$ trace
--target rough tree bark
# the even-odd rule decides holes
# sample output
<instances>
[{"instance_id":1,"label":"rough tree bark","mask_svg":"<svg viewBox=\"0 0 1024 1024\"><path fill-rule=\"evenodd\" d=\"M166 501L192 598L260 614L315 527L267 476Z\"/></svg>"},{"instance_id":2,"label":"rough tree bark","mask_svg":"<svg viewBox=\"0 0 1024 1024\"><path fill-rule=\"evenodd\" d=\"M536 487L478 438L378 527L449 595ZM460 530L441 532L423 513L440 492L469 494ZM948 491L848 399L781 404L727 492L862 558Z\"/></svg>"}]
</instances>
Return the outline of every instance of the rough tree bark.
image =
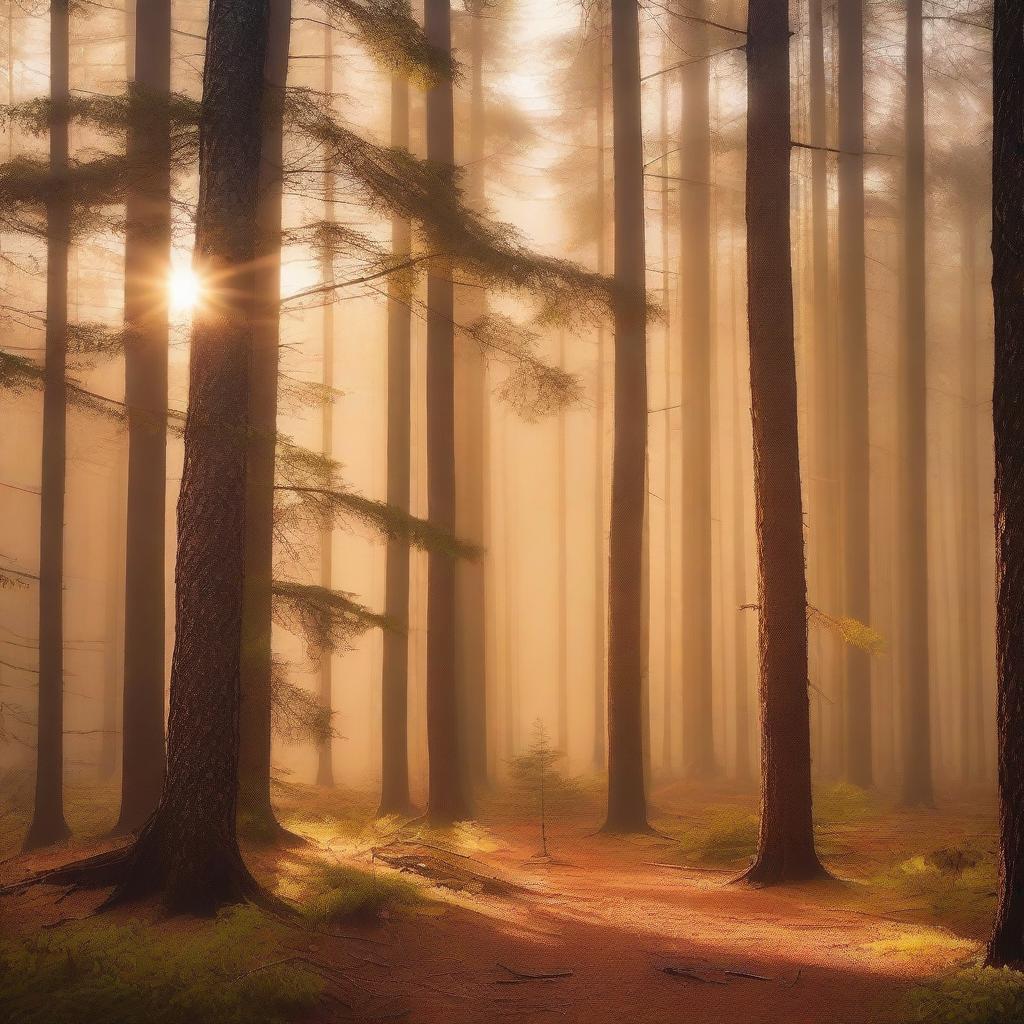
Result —
<instances>
[{"instance_id":1,"label":"rough tree bark","mask_svg":"<svg viewBox=\"0 0 1024 1024\"><path fill-rule=\"evenodd\" d=\"M903 687L902 734L903 773L900 802L905 806L933 806L934 800L932 787L929 666L927 535L926 339L925 260L925 151L922 0L908 0L906 19L906 111L904 253L905 283L902 362L899 375L902 464L902 485L899 498L900 539L904 585L902 589L905 658Z\"/></svg>"},{"instance_id":2,"label":"rough tree bark","mask_svg":"<svg viewBox=\"0 0 1024 1024\"><path fill-rule=\"evenodd\" d=\"M257 234L256 296L258 305L251 353L244 594L241 656L241 698L239 788L240 829L253 841L275 842L294 838L276 819L270 795L271 761L272 594L274 533L273 521L280 338L281 250L284 89L286 85L291 24L291 0L270 0L269 6L265 80Z\"/></svg>"},{"instance_id":3,"label":"rough tree bark","mask_svg":"<svg viewBox=\"0 0 1024 1024\"><path fill-rule=\"evenodd\" d=\"M866 623L870 621L870 529L867 316L865 264L863 8L858 2L838 4L838 93L839 97L838 216L838 284L840 377L839 402L841 421L841 493L842 497L843 613ZM871 664L868 652L847 643L844 649L845 776L853 784L868 788L872 783Z\"/></svg>"},{"instance_id":4,"label":"rough tree bark","mask_svg":"<svg viewBox=\"0 0 1024 1024\"><path fill-rule=\"evenodd\" d=\"M713 734L712 623L711 418L711 210L710 60L698 60L683 69L680 151L680 234L682 429L682 602L680 627L683 644L683 762L687 776L705 779L715 773ZM697 55L707 50L707 31L697 22L687 31ZM688 7L696 19L707 16L704 0Z\"/></svg>"},{"instance_id":5,"label":"rough tree bark","mask_svg":"<svg viewBox=\"0 0 1024 1024\"><path fill-rule=\"evenodd\" d=\"M790 129L789 32L787 0L749 0L747 56L748 107L746 196L748 300L751 406L753 429L756 518L759 565L759 626L762 756L761 819L756 858L744 878L751 883L764 885L808 879L824 874L813 845L805 568L799 454L790 239Z\"/></svg>"},{"instance_id":6,"label":"rough tree bark","mask_svg":"<svg viewBox=\"0 0 1024 1024\"><path fill-rule=\"evenodd\" d=\"M396 281L388 281L387 451L387 503L406 512L410 509L411 463L411 310ZM382 683L382 779L379 815L404 814L410 809L408 749L408 684L409 638L407 629L383 630ZM410 554L408 544L400 540L389 541L386 554L385 615L404 628L410 619ZM405 148L409 145L409 83L404 77L393 75L391 82L391 146ZM407 220L393 218L391 226L393 254L398 260L411 251L411 226Z\"/></svg>"},{"instance_id":7,"label":"rough tree bark","mask_svg":"<svg viewBox=\"0 0 1024 1024\"><path fill-rule=\"evenodd\" d=\"M470 802L460 749L455 627L456 565L452 555L430 551L428 557L427 664L428 789L427 814L431 823L442 824L470 817ZM456 525L454 398L454 289L450 268L431 263L427 278L427 411L428 517L437 525L454 533ZM446 80L429 89L426 95L427 158L445 167L455 168L453 82ZM430 44L446 52L451 50L451 13L449 0L426 0L424 10L424 31Z\"/></svg>"},{"instance_id":8,"label":"rough tree bark","mask_svg":"<svg viewBox=\"0 0 1024 1024\"><path fill-rule=\"evenodd\" d=\"M615 378L614 433L609 566L608 739L608 806L604 832L631 832L648 830L644 770L643 681L644 673L643 558L646 487L647 405L644 188L638 9L636 0L611 0L614 165L615 277L618 286L614 311L615 345Z\"/></svg>"},{"instance_id":9,"label":"rough tree bark","mask_svg":"<svg viewBox=\"0 0 1024 1024\"><path fill-rule=\"evenodd\" d=\"M993 289L995 316L995 373L993 393L993 418L995 449L995 519L997 566L997 598L996 627L998 715L999 849L1000 875L998 909L987 953L988 964L1024 968L1024 657L1024 618L1019 597L1024 589L1024 456L1021 396L1024 391L1024 236L1020 213L1024 205L1024 82L1024 7L1015 0L995 0L993 80Z\"/></svg>"},{"instance_id":10,"label":"rough tree bark","mask_svg":"<svg viewBox=\"0 0 1024 1024\"><path fill-rule=\"evenodd\" d=\"M270 902L241 859L236 833L239 745L240 661L245 545L250 359L256 314L254 259L256 252L268 0L211 0L206 44L195 255L197 270L207 283L207 299L197 310L192 334L188 415L185 428L183 474L178 509L175 646L172 661L166 776L160 802L135 842L121 850L72 865L46 876L51 880L115 886L106 906L156 896L173 912L211 913L224 904L249 899Z\"/></svg>"},{"instance_id":11,"label":"rough tree bark","mask_svg":"<svg viewBox=\"0 0 1024 1024\"><path fill-rule=\"evenodd\" d=\"M125 833L139 828L156 807L162 789L165 766L164 731L165 651L165 553L168 351L168 295L171 243L170 129L167 102L171 86L171 10L165 0L136 0L133 26L134 56L131 91L147 107L145 115L128 124L127 157L138 175L127 197L125 249L125 401L128 411L129 436L125 565L124 677L122 731L122 786L120 814L114 833Z\"/></svg>"},{"instance_id":12,"label":"rough tree bark","mask_svg":"<svg viewBox=\"0 0 1024 1024\"><path fill-rule=\"evenodd\" d=\"M35 795L33 815L24 844L26 850L38 849L69 837L63 809L63 573L66 419L67 284L70 225L70 200L65 187L55 189L47 207L47 279L40 530L39 599L39 674ZM50 171L58 181L67 176L69 164L69 134L66 106L69 95L69 0L52 0L50 7L50 97L53 104L49 126Z\"/></svg>"}]
</instances>

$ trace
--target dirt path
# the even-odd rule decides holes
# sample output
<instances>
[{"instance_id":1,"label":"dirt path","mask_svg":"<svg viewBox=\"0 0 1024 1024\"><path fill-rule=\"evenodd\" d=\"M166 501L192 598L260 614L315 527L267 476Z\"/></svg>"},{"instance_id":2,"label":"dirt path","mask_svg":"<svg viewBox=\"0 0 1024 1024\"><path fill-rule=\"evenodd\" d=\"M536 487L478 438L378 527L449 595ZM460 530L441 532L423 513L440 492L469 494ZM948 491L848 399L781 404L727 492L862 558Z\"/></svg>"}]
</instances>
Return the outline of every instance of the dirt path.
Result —
<instances>
[{"instance_id":1,"label":"dirt path","mask_svg":"<svg viewBox=\"0 0 1024 1024\"><path fill-rule=\"evenodd\" d=\"M531 845L521 836L496 853L474 855L475 866L485 865L524 887L515 897L460 896L441 915L394 918L375 934L383 943L353 979L357 991L376 994L363 1007L369 1018L411 1020L417 1024L557 1020L590 1024L666 1024L677 1020L753 1024L764 1022L852 1024L878 1019L910 983L954 966L974 950L974 945L943 931L828 906L843 895L838 887L761 892L728 884L728 874L676 870L655 866L665 846L654 840L620 841L577 834L555 837L556 861L545 864L529 857ZM338 947L325 939L316 954L332 959ZM572 973L563 977L539 979L516 977L520 975Z\"/></svg>"}]
</instances>

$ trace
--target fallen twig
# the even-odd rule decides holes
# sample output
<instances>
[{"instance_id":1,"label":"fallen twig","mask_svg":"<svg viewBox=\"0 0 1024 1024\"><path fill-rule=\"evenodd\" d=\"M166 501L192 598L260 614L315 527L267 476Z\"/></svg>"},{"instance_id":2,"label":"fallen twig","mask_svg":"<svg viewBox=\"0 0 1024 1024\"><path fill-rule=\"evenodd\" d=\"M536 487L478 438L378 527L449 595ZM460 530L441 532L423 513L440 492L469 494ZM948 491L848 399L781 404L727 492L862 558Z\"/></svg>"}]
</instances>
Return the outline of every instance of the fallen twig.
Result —
<instances>
[{"instance_id":1,"label":"fallen twig","mask_svg":"<svg viewBox=\"0 0 1024 1024\"><path fill-rule=\"evenodd\" d=\"M573 976L573 971L569 970L564 970L548 972L536 972L520 971L502 963L497 963L497 966L508 972L516 978L523 980L544 980L568 977Z\"/></svg>"},{"instance_id":2,"label":"fallen twig","mask_svg":"<svg viewBox=\"0 0 1024 1024\"><path fill-rule=\"evenodd\" d=\"M727 970L729 969L723 971L724 974L732 976L767 982L773 980L773 979L760 975L740 970Z\"/></svg>"},{"instance_id":3,"label":"fallen twig","mask_svg":"<svg viewBox=\"0 0 1024 1024\"><path fill-rule=\"evenodd\" d=\"M661 968L662 972L674 977L697 981L706 984L713 984L723 986L729 983L705 977L689 969L670 965L666 965Z\"/></svg>"}]
</instances>

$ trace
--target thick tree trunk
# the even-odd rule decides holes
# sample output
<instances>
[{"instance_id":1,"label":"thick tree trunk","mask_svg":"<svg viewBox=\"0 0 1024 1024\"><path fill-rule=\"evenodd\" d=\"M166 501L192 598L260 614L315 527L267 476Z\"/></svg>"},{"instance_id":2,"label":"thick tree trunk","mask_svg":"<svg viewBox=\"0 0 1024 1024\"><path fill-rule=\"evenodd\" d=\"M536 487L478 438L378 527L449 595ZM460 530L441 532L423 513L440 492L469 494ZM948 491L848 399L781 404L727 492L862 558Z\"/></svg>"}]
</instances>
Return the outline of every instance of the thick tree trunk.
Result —
<instances>
[{"instance_id":1,"label":"thick tree trunk","mask_svg":"<svg viewBox=\"0 0 1024 1024\"><path fill-rule=\"evenodd\" d=\"M997 572L996 638L998 710L998 770L1000 813L999 874L999 902L986 960L992 965L1024 968L1024 619L1019 598L1024 590L1024 457L1021 395L1024 391L1024 241L1020 211L1024 208L1024 108L1022 82L1024 63L1024 7L1014 0L996 0L994 25L993 222L993 287L995 314L995 374L993 394L993 418L995 445L995 513Z\"/></svg>"},{"instance_id":2,"label":"thick tree trunk","mask_svg":"<svg viewBox=\"0 0 1024 1024\"><path fill-rule=\"evenodd\" d=\"M333 459L334 417L334 406L330 396L335 376L334 366L335 312L333 294L329 292L323 309L322 332L322 383L329 393L322 407L321 424L321 450L326 458ZM321 706L330 713L333 708L333 677L334 653L329 647L320 652L319 679L319 698ZM329 734L317 744L317 764L316 785L333 787L335 783L333 761L333 736ZM333 523L324 527L320 536L320 583L325 589L333 590ZM334 93L334 31L328 24L323 31L324 55L324 76L323 89L325 96L332 97ZM335 221L335 173L328 160L324 175L325 218L329 223ZM333 251L326 247L321 257L321 281L326 286L332 286L335 280Z\"/></svg>"},{"instance_id":3,"label":"thick tree trunk","mask_svg":"<svg viewBox=\"0 0 1024 1024\"><path fill-rule=\"evenodd\" d=\"M870 621L870 537L867 318L865 271L864 114L863 9L859 3L839 3L838 10L839 62L839 188L838 253L840 374L841 458L843 585L842 613L866 623ZM868 653L848 643L844 651L845 775L848 781L863 788L872 785L871 665Z\"/></svg>"},{"instance_id":4,"label":"thick tree trunk","mask_svg":"<svg viewBox=\"0 0 1024 1024\"><path fill-rule=\"evenodd\" d=\"M926 339L925 260L925 152L922 0L907 0L906 81L905 234L904 238L905 294L899 413L901 420L902 487L900 493L900 542L903 560L904 680L901 803L906 806L931 806L934 802L932 787L929 660L927 537Z\"/></svg>"},{"instance_id":5,"label":"thick tree trunk","mask_svg":"<svg viewBox=\"0 0 1024 1024\"><path fill-rule=\"evenodd\" d=\"M606 383L606 333L603 324L598 327L597 338L595 396L595 468L594 533L595 542L594 647L594 715L593 764L596 771L603 771L607 763L607 594L606 571L608 553L607 542L605 466L607 388ZM603 15L599 12L595 42L596 81L595 98L595 164L598 216L597 221L597 271L602 274L607 274L607 237L605 212L606 169L605 32Z\"/></svg>"},{"instance_id":6,"label":"thick tree trunk","mask_svg":"<svg viewBox=\"0 0 1024 1024\"><path fill-rule=\"evenodd\" d=\"M615 415L609 562L608 749L608 810L604 830L612 833L648 830L644 770L643 681L645 657L643 578L647 430L646 317L644 193L638 10L636 0L611 0L615 195L615 277L618 287L614 312L615 336Z\"/></svg>"},{"instance_id":7,"label":"thick tree trunk","mask_svg":"<svg viewBox=\"0 0 1024 1024\"><path fill-rule=\"evenodd\" d=\"M486 782L488 766L487 746L486 611L485 575L487 559L462 559L457 566L457 661L456 665L461 732L460 746L468 779L478 783ZM486 530L488 423L489 399L485 356L475 345L462 346L457 363L456 431L458 477L456 522L458 535L483 547ZM470 105L468 150L469 160L466 175L467 197L475 210L484 211L484 171L486 126L483 83L485 2L466 3L469 25ZM484 312L485 297L483 291L473 288L460 297L460 308L471 323Z\"/></svg>"},{"instance_id":8,"label":"thick tree trunk","mask_svg":"<svg viewBox=\"0 0 1024 1024\"><path fill-rule=\"evenodd\" d=\"M762 766L761 820L756 859L744 878L757 885L811 879L823 873L814 848L812 820L805 569L799 453L790 238L790 105L788 5L786 0L750 0L748 15L748 109L746 197L749 344L759 573L759 623Z\"/></svg>"},{"instance_id":9,"label":"thick tree trunk","mask_svg":"<svg viewBox=\"0 0 1024 1024\"><path fill-rule=\"evenodd\" d=\"M470 816L470 802L460 749L455 620L457 568L453 556L437 552L428 553L427 670L428 782L428 817L433 824L444 824ZM427 280L427 424L428 516L434 524L454 532L456 511L454 404L454 291L450 269L431 264ZM447 80L428 90L426 98L427 157L442 166L454 169L454 122L452 81ZM424 29L430 44L448 52L451 48L451 14L449 0L426 0Z\"/></svg>"},{"instance_id":10,"label":"thick tree trunk","mask_svg":"<svg viewBox=\"0 0 1024 1024\"><path fill-rule=\"evenodd\" d=\"M25 842L26 851L46 846L69 837L63 807L63 574L66 420L67 283L70 227L70 201L65 189L56 189L47 206L47 280L40 531L39 600L39 675L35 796L33 816ZM69 0L52 0L50 7L50 98L54 105L50 120L50 171L58 181L67 176L69 160L69 135L66 108L69 91Z\"/></svg>"},{"instance_id":11,"label":"thick tree trunk","mask_svg":"<svg viewBox=\"0 0 1024 1024\"><path fill-rule=\"evenodd\" d=\"M178 515L176 590L176 638L172 663L166 777L159 805L130 848L66 868L60 875L83 884L117 884L107 905L158 895L171 911L211 913L224 904L245 899L269 900L242 862L236 838L238 779L240 668L245 538L250 359L256 313L254 259L256 255L264 64L267 40L267 0L212 0L207 33L195 254L198 271L211 288L207 301L197 311L191 346L189 405L184 438L185 455Z\"/></svg>"},{"instance_id":12,"label":"thick tree trunk","mask_svg":"<svg viewBox=\"0 0 1024 1024\"><path fill-rule=\"evenodd\" d=\"M270 796L271 756L272 595L274 531L273 522L280 336L281 253L283 138L283 108L290 38L291 0L270 0L268 44L264 75L265 85L257 233L256 297L258 303L251 358L244 596L241 657L241 735L239 777L239 811L241 832L254 841L273 842L290 836L275 818Z\"/></svg>"},{"instance_id":13,"label":"thick tree trunk","mask_svg":"<svg viewBox=\"0 0 1024 1024\"><path fill-rule=\"evenodd\" d=\"M395 539L388 544L386 556L385 614L404 628L383 631L382 684L382 776L379 814L401 814L410 810L408 750L408 683L409 637L406 627L410 617L410 554L408 544ZM387 453L387 503L406 512L410 510L411 468L411 310L397 282L390 281L388 302ZM409 143L409 84L405 78L395 75L391 81L391 146L407 148ZM408 254L411 247L411 230L408 221L396 218L391 222L392 247L396 260Z\"/></svg>"},{"instance_id":14,"label":"thick tree trunk","mask_svg":"<svg viewBox=\"0 0 1024 1024\"><path fill-rule=\"evenodd\" d=\"M133 167L147 169L137 177L127 198L125 252L125 400L128 410L129 436L125 578L124 693L122 724L122 790L120 816L114 832L124 833L139 828L158 804L164 776L165 615L164 598L167 436L168 328L168 287L171 241L170 112L159 104L170 96L171 11L165 0L135 0L135 67L132 73L132 93L153 109L128 126L127 155Z\"/></svg>"},{"instance_id":15,"label":"thick tree trunk","mask_svg":"<svg viewBox=\"0 0 1024 1024\"><path fill-rule=\"evenodd\" d=\"M704 779L715 773L713 733L712 624L711 435L711 217L710 60L699 60L682 70L682 86L680 213L680 246L682 386L682 616L680 625L683 642L683 762L687 776ZM707 49L707 34L698 23L690 30L696 54ZM704 2L691 5L695 17L705 16Z\"/></svg>"}]
</instances>

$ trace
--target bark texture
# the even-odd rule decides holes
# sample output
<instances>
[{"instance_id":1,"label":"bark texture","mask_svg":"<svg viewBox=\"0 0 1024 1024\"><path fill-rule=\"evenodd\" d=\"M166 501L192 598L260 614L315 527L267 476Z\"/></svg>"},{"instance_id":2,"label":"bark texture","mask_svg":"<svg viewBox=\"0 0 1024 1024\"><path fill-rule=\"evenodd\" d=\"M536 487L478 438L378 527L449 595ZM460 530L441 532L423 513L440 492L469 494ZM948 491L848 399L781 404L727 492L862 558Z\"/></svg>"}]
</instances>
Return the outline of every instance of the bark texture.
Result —
<instances>
[{"instance_id":1,"label":"bark texture","mask_svg":"<svg viewBox=\"0 0 1024 1024\"><path fill-rule=\"evenodd\" d=\"M746 196L749 347L759 579L759 626L762 783L760 826L756 859L744 878L755 884L772 884L810 879L823 873L814 848L812 820L805 565L799 454L790 239L790 104L788 3L784 0L751 0L748 10L748 108Z\"/></svg>"},{"instance_id":2,"label":"bark texture","mask_svg":"<svg viewBox=\"0 0 1024 1024\"><path fill-rule=\"evenodd\" d=\"M428 819L434 824L446 823L470 817L470 803L461 753L456 665L456 562L452 556L432 551L428 555L427 667L428 786ZM427 414L428 518L439 527L455 532L456 522L454 391L454 290L450 268L431 263L427 279ZM431 88L426 94L427 158L454 169L454 121L452 81L447 80ZM445 52L451 50L451 13L449 0L426 0L424 27L428 42Z\"/></svg>"},{"instance_id":3,"label":"bark texture","mask_svg":"<svg viewBox=\"0 0 1024 1024\"><path fill-rule=\"evenodd\" d=\"M46 846L69 837L63 809L63 570L66 436L66 385L68 270L70 225L70 202L66 190L55 189L47 207L47 284L43 405L39 587L39 674L35 795L33 815L24 844L26 851ZM67 176L69 165L69 136L66 106L69 95L69 0L53 0L50 6L50 98L53 104L49 127L50 169L57 181Z\"/></svg>"},{"instance_id":4,"label":"bark texture","mask_svg":"<svg viewBox=\"0 0 1024 1024\"><path fill-rule=\"evenodd\" d=\"M1024 205L1024 82L1024 7L1014 0L996 0L994 25L993 222L992 248L995 321L995 373L993 393L993 420L995 444L995 520L997 567L997 604L996 617L1000 881L998 909L986 957L990 965L1024 967L1024 615L1020 600L1024 587L1024 453L1021 396L1024 391L1024 234L1020 215Z\"/></svg>"},{"instance_id":5,"label":"bark texture","mask_svg":"<svg viewBox=\"0 0 1024 1024\"><path fill-rule=\"evenodd\" d=\"M643 586L647 429L646 320L644 196L638 9L636 0L611 0L614 165L615 277L618 287L614 312L615 344L615 416L609 556L608 747L608 806L605 832L647 831L643 714L644 708L645 635Z\"/></svg>"},{"instance_id":6,"label":"bark texture","mask_svg":"<svg viewBox=\"0 0 1024 1024\"><path fill-rule=\"evenodd\" d=\"M165 553L168 360L168 295L171 243L171 212L170 129L167 102L171 84L171 6L162 0L136 0L134 17L135 67L132 73L132 91L153 110L128 127L126 152L131 166L145 168L127 197L125 249L125 400L128 411L129 437L125 563L124 654L121 809L115 832L130 832L140 827L156 807L162 789L165 766L164 732L165 656Z\"/></svg>"}]
</instances>

